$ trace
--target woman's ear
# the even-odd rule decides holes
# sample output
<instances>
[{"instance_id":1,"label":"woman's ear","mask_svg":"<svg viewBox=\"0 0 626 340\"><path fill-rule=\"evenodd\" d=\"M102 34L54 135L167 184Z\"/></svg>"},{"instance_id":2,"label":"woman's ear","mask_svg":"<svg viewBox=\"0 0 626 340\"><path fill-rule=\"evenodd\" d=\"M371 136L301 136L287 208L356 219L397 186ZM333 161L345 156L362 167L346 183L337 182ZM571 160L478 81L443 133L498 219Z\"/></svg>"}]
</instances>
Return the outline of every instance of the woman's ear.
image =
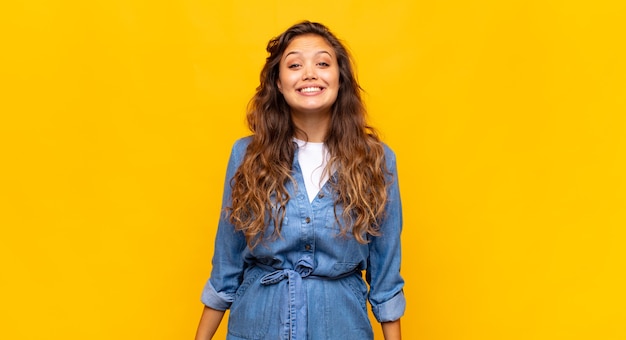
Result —
<instances>
[{"instance_id":1,"label":"woman's ear","mask_svg":"<svg viewBox=\"0 0 626 340\"><path fill-rule=\"evenodd\" d=\"M276 82L277 87L280 93L281 92L282 94L282 85L280 81L280 80L279 78Z\"/></svg>"}]
</instances>

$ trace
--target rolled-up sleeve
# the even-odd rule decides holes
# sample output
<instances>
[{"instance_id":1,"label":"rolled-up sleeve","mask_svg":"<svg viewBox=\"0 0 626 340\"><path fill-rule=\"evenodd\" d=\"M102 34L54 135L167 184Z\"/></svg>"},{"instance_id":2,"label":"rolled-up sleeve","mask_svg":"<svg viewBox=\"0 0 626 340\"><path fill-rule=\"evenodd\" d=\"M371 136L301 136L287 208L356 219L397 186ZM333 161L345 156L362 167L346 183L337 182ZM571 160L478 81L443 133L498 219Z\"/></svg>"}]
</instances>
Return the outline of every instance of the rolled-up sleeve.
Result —
<instances>
[{"instance_id":1,"label":"rolled-up sleeve","mask_svg":"<svg viewBox=\"0 0 626 340\"><path fill-rule=\"evenodd\" d=\"M369 299L373 313L378 322L394 321L403 316L406 306L406 301L403 291L404 281L400 273L401 259L401 242L400 238L402 227L402 212L395 155L390 149L386 148L386 162L392 178L388 190L388 198L385 215L381 222L380 229L381 235L371 239L370 248L369 263L366 278L370 286Z\"/></svg>"},{"instance_id":2,"label":"rolled-up sleeve","mask_svg":"<svg viewBox=\"0 0 626 340\"><path fill-rule=\"evenodd\" d=\"M243 253L246 246L245 238L241 232L235 231L234 226L228 222L228 218L225 208L230 204L231 190L230 182L240 164L248 144L246 138L236 142L233 146L228 164L224 186L222 202L222 212L220 216L215 242L211 274L203 290L201 298L202 303L209 307L218 310L225 310L229 308L234 298L236 291L241 283L244 267Z\"/></svg>"}]
</instances>

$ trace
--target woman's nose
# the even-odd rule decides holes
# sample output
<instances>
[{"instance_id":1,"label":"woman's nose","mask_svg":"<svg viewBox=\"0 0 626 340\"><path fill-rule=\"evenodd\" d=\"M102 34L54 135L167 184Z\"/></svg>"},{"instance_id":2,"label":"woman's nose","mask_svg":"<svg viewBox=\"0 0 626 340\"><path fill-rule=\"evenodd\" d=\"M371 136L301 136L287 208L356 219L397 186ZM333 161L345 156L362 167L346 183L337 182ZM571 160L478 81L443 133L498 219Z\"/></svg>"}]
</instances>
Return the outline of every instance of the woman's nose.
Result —
<instances>
[{"instance_id":1,"label":"woman's nose","mask_svg":"<svg viewBox=\"0 0 626 340\"><path fill-rule=\"evenodd\" d=\"M308 66L306 67L305 67L303 75L303 80L308 80L317 79L317 77L315 69L313 66Z\"/></svg>"}]
</instances>

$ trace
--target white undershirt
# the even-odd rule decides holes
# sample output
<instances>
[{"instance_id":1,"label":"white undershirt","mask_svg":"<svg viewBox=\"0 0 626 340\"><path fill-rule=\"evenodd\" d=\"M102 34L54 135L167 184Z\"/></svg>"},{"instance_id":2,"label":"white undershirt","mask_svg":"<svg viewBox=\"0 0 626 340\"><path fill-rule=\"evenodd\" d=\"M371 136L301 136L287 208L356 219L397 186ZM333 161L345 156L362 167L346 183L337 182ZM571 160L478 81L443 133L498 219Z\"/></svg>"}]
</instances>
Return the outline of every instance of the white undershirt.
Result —
<instances>
[{"instance_id":1,"label":"white undershirt","mask_svg":"<svg viewBox=\"0 0 626 340\"><path fill-rule=\"evenodd\" d=\"M328 172L323 172L329 160L329 154L327 149L323 143L306 142L298 139L294 139L298 145L298 160L304 179L306 189L310 202L314 200L316 196L329 177Z\"/></svg>"}]
</instances>

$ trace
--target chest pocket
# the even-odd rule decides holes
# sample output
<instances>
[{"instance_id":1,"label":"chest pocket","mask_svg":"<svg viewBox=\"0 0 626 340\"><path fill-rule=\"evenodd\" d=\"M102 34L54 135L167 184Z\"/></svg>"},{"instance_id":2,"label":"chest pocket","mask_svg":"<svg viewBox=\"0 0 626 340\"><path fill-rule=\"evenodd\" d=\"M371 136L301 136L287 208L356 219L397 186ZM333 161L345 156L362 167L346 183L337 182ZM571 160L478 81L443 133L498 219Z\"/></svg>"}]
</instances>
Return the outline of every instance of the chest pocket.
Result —
<instances>
[{"instance_id":1,"label":"chest pocket","mask_svg":"<svg viewBox=\"0 0 626 340\"><path fill-rule=\"evenodd\" d=\"M337 233L341 232L343 226L347 228L347 235L352 235L352 228L348 221L345 220L342 215L343 211L342 212L343 207L336 207L333 212L333 209L328 209L324 226L325 228L330 229L337 231ZM337 216L334 215L336 211Z\"/></svg>"}]
</instances>

